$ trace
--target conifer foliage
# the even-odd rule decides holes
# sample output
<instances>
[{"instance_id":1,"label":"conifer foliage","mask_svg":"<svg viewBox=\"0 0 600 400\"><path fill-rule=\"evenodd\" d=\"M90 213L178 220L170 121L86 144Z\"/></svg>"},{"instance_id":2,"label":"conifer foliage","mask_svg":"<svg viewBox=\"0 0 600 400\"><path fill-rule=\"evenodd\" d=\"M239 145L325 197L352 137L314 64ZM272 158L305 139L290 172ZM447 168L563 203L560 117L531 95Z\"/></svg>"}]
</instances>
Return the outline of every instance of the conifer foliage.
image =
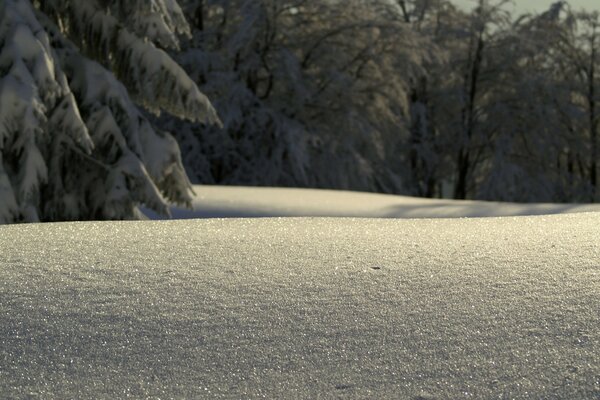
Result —
<instances>
[{"instance_id":1,"label":"conifer foliage","mask_svg":"<svg viewBox=\"0 0 600 400\"><path fill-rule=\"evenodd\" d=\"M209 124L220 124L215 110L194 83L165 50L178 48L180 35L189 35L189 28L176 0L128 1L80 0L3 0L0 4L0 223L86 219L126 219L140 216L138 208L141 204L168 215L167 202L186 204L191 200L191 186L182 165L178 145L171 135L152 126L147 118L146 111L157 114L164 110L178 117Z\"/></svg>"}]
</instances>

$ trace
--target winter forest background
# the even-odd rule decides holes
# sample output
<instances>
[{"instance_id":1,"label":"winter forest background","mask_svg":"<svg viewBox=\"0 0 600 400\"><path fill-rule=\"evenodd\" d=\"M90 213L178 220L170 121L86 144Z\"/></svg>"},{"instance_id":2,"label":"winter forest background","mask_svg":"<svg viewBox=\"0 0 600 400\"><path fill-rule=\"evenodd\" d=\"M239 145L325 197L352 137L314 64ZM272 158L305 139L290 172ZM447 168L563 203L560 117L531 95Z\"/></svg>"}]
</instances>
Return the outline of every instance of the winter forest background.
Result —
<instances>
[{"instance_id":1,"label":"winter forest background","mask_svg":"<svg viewBox=\"0 0 600 400\"><path fill-rule=\"evenodd\" d=\"M598 200L598 136L600 112L600 14L580 11L560 1L541 14L510 15L506 1L483 0L470 12L445 0L209 0L0 0L0 222L136 218L140 204L168 214L167 203L190 204L193 195L191 183L313 187L383 192L428 197L534 202L594 202Z\"/></svg>"}]
</instances>

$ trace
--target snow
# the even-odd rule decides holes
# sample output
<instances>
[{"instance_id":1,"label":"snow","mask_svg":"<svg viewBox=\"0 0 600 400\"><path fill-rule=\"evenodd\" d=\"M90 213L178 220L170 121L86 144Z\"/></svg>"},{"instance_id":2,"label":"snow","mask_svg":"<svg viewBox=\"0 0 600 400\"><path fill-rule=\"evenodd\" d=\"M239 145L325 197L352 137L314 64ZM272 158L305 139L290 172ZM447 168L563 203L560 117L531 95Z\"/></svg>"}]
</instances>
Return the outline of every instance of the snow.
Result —
<instances>
[{"instance_id":1,"label":"snow","mask_svg":"<svg viewBox=\"0 0 600 400\"><path fill-rule=\"evenodd\" d=\"M297 189L197 187L196 215L270 215L319 214L386 216L447 216L568 211L572 214L489 218L378 219L374 218L217 218L170 221L100 222L13 225L0 227L0 398L394 398L413 399L546 398L591 399L600 397L600 226L600 212L576 213L593 210L593 206L523 205L422 200L393 196Z\"/></svg>"},{"instance_id":2,"label":"snow","mask_svg":"<svg viewBox=\"0 0 600 400\"><path fill-rule=\"evenodd\" d=\"M419 399L540 398L591 399L600 397L600 246L600 213L526 217L450 219L281 218L39 224L0 226L0 397L13 398L388 398Z\"/></svg>"},{"instance_id":3,"label":"snow","mask_svg":"<svg viewBox=\"0 0 600 400\"><path fill-rule=\"evenodd\" d=\"M137 37L125 31L119 31L117 44L121 48L127 50L122 53L132 68L121 72L126 75L120 78L130 83L134 88L133 92L148 110L160 114L161 110L165 110L173 115L190 121L221 125L218 115L208 99L199 89L183 69L171 59L168 53L156 47L150 42L141 40Z\"/></svg>"},{"instance_id":4,"label":"snow","mask_svg":"<svg viewBox=\"0 0 600 400\"><path fill-rule=\"evenodd\" d=\"M223 186L195 185L194 190L197 195L193 202L193 210L175 207L171 211L174 219L198 218L263 217L351 217L376 218L445 218L518 216L590 212L600 212L600 204L539 204L441 200L360 192L287 188ZM144 208L144 213L152 219L163 218Z\"/></svg>"}]
</instances>

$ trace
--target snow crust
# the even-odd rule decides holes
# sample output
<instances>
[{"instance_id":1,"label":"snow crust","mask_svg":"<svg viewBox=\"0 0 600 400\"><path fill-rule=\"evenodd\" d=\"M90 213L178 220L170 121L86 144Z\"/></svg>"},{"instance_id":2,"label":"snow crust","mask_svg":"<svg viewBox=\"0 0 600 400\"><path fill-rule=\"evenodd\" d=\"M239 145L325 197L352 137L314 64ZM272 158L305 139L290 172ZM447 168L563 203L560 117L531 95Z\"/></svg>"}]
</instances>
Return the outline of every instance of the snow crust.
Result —
<instances>
[{"instance_id":1,"label":"snow crust","mask_svg":"<svg viewBox=\"0 0 600 400\"><path fill-rule=\"evenodd\" d=\"M285 188L223 186L195 185L194 191L197 195L193 202L193 209L172 208L173 218L182 219L204 217L218 218L239 217L351 217L376 218L445 218L518 216L590 212L600 212L600 204L564 204L514 203L426 199L413 197L346 191ZM149 210L143 210L153 220L163 218Z\"/></svg>"},{"instance_id":2,"label":"snow crust","mask_svg":"<svg viewBox=\"0 0 600 400\"><path fill-rule=\"evenodd\" d=\"M359 398L454 399L508 398L587 399L600 398L600 213L529 217L453 219L280 218L10 225L0 229L0 398Z\"/></svg>"}]
</instances>

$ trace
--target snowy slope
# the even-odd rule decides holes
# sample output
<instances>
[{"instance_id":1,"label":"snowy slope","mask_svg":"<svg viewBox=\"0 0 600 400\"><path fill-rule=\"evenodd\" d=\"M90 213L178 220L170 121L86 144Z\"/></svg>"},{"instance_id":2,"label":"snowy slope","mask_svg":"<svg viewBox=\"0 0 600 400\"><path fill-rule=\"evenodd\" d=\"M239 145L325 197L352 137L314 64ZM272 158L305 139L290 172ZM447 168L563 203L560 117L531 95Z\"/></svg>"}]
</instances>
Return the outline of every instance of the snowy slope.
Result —
<instances>
[{"instance_id":1,"label":"snowy slope","mask_svg":"<svg viewBox=\"0 0 600 400\"><path fill-rule=\"evenodd\" d=\"M502 398L600 399L600 213L510 218L397 220L308 218L238 219L138 222L38 224L0 227L0 398L259 398L341 398L460 399Z\"/></svg>"},{"instance_id":2,"label":"snowy slope","mask_svg":"<svg viewBox=\"0 0 600 400\"><path fill-rule=\"evenodd\" d=\"M173 218L182 219L204 217L242 217L315 216L379 218L418 218L508 216L554 214L563 213L600 211L600 204L524 204L470 201L438 200L401 196L346 191L282 188L209 186L194 186L196 194L192 210L172 208ZM157 215L149 210L143 211L153 219L159 219Z\"/></svg>"}]
</instances>

